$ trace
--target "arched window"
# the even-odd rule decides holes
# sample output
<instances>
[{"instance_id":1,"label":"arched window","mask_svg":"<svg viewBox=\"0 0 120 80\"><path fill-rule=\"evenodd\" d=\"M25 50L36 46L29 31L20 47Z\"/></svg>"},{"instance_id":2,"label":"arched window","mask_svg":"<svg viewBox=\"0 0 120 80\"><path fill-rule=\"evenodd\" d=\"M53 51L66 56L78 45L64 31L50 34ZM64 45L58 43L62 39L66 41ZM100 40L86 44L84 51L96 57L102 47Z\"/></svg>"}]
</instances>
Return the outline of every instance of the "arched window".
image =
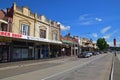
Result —
<instances>
[{"instance_id":1,"label":"arched window","mask_svg":"<svg viewBox=\"0 0 120 80\"><path fill-rule=\"evenodd\" d=\"M40 38L46 38L46 30L42 29L40 29Z\"/></svg>"},{"instance_id":2,"label":"arched window","mask_svg":"<svg viewBox=\"0 0 120 80\"><path fill-rule=\"evenodd\" d=\"M53 40L57 40L57 33L54 32L53 35Z\"/></svg>"}]
</instances>

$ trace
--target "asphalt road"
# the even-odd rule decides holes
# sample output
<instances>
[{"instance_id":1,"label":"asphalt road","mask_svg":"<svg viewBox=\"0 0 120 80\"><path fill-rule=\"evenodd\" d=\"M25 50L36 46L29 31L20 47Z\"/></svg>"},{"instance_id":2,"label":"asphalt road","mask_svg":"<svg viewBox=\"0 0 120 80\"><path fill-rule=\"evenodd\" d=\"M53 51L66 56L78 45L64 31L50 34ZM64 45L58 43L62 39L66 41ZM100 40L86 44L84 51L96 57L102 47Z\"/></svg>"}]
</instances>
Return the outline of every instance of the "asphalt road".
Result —
<instances>
[{"instance_id":1,"label":"asphalt road","mask_svg":"<svg viewBox=\"0 0 120 80\"><path fill-rule=\"evenodd\" d=\"M112 56L110 55L106 55L108 56L104 56L98 59L94 60L91 62L87 64L86 64L83 66L82 67L80 66L74 69L72 69L72 70L62 74L48 77L42 80L109 80L109 75L111 62L112 60L111 61Z\"/></svg>"},{"instance_id":2,"label":"asphalt road","mask_svg":"<svg viewBox=\"0 0 120 80\"><path fill-rule=\"evenodd\" d=\"M81 58L79 59L75 57L75 58L63 60L62 58L62 60L48 61L42 64L35 65L29 66L24 66L19 68L19 67L17 68L4 70L0 70L0 80L108 80L110 69L110 68L112 61L112 54L100 54L102 55L93 56L89 58Z\"/></svg>"}]
</instances>

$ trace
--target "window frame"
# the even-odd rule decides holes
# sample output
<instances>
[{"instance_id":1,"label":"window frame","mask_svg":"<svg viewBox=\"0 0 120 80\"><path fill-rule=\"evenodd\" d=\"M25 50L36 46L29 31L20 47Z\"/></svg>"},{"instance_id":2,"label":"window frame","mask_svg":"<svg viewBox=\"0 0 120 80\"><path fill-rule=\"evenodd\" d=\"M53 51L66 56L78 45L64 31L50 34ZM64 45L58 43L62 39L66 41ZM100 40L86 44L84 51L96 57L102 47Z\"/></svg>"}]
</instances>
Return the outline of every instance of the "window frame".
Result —
<instances>
[{"instance_id":1,"label":"window frame","mask_svg":"<svg viewBox=\"0 0 120 80\"><path fill-rule=\"evenodd\" d=\"M42 29L40 29L40 33L38 34L40 34L40 38L46 38L46 30Z\"/></svg>"},{"instance_id":2,"label":"window frame","mask_svg":"<svg viewBox=\"0 0 120 80\"><path fill-rule=\"evenodd\" d=\"M29 34L29 25L25 24L21 24L21 34L24 35L28 36ZM24 31L24 26L25 27L28 27L26 28L25 29Z\"/></svg>"},{"instance_id":3,"label":"window frame","mask_svg":"<svg viewBox=\"0 0 120 80\"><path fill-rule=\"evenodd\" d=\"M57 37L57 33L53 33L52 40L58 40Z\"/></svg>"}]
</instances>

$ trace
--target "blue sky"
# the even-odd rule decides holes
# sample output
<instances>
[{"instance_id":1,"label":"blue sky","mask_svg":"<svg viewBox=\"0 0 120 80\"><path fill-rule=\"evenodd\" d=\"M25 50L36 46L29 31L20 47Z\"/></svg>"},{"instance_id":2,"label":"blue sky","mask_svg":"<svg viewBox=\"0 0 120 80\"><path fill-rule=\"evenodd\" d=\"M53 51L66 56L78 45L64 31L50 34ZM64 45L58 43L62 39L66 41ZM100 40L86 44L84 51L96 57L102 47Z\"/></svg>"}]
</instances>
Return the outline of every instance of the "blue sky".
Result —
<instances>
[{"instance_id":1,"label":"blue sky","mask_svg":"<svg viewBox=\"0 0 120 80\"><path fill-rule=\"evenodd\" d=\"M113 43L113 39L115 36L117 40L117 44L120 45L120 0L0 0L0 8L3 9L4 9L11 6L13 2L16 2L17 5L21 7L22 6L27 6L33 13L35 12L39 15L43 14L49 19L57 21L61 24L61 35L66 35L69 31L73 37L75 35L79 36L86 37L90 39L91 37L95 42L99 37L103 37L107 39L106 40L111 46Z\"/></svg>"}]
</instances>

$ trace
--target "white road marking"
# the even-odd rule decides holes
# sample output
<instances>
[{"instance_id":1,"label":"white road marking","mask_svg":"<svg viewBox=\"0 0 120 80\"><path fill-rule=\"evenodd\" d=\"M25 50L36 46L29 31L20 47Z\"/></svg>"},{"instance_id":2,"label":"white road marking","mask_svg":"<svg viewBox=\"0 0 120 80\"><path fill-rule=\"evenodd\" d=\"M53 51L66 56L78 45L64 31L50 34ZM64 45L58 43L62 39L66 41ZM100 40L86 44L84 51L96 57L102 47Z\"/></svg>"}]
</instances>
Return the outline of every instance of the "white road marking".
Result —
<instances>
[{"instance_id":1,"label":"white road marking","mask_svg":"<svg viewBox=\"0 0 120 80\"><path fill-rule=\"evenodd\" d=\"M113 76L114 68L114 60L113 62L112 69L111 76L110 80L113 80Z\"/></svg>"}]
</instances>

